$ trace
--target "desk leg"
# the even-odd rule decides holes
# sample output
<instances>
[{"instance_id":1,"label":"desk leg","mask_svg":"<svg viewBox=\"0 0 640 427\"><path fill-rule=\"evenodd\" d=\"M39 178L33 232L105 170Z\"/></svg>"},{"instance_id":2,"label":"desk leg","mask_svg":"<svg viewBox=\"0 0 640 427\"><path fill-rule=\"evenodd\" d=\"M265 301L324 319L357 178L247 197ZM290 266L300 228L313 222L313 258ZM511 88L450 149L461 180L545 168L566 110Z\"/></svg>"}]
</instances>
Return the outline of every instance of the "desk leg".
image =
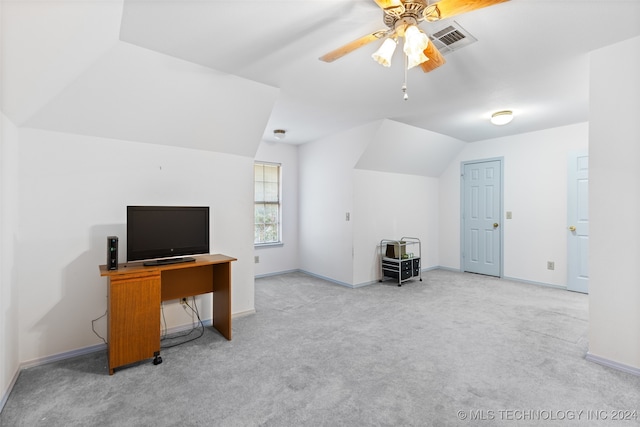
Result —
<instances>
[{"instance_id":1,"label":"desk leg","mask_svg":"<svg viewBox=\"0 0 640 427\"><path fill-rule=\"evenodd\" d=\"M213 327L219 331L227 340L232 340L231 298L231 262L227 262L213 265Z\"/></svg>"}]
</instances>

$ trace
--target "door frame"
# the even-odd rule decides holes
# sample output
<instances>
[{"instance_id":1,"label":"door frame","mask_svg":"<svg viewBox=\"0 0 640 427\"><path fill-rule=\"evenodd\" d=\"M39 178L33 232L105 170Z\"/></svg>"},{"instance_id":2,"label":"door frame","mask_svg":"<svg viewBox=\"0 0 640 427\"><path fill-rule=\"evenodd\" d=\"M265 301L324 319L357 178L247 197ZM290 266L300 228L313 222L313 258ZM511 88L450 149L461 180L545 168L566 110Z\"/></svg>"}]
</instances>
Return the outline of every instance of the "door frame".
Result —
<instances>
[{"instance_id":1,"label":"door frame","mask_svg":"<svg viewBox=\"0 0 640 427\"><path fill-rule=\"evenodd\" d=\"M460 247L460 271L464 272L465 227L464 220L465 199L464 178L464 174L465 166L471 164L483 163L497 161L500 163L500 187L499 214L501 221L499 228L499 240L500 244L499 257L500 266L499 271L499 278L504 277L504 225L505 221L504 208L504 156L472 160L462 161L460 164Z\"/></svg>"}]
</instances>

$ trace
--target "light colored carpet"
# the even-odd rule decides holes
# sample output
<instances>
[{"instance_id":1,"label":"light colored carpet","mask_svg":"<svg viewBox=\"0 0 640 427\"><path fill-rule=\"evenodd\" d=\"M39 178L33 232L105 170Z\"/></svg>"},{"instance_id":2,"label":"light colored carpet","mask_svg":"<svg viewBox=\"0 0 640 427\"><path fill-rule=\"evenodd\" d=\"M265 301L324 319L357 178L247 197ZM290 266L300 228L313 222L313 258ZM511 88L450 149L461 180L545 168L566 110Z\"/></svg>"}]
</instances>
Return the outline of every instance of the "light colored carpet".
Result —
<instances>
[{"instance_id":1,"label":"light colored carpet","mask_svg":"<svg viewBox=\"0 0 640 427\"><path fill-rule=\"evenodd\" d=\"M587 341L587 295L477 275L438 270L423 274L423 282L411 281L398 288L391 280L352 290L298 272L256 280L256 314L234 319L231 343L209 328L200 340L162 351L164 363L153 367L150 360L108 375L105 351L22 371L0 417L1 426L153 426L441 426L490 424L521 425L571 425L588 421L588 425L639 425L638 419L612 424L613 411L640 411L640 378L586 361Z\"/></svg>"}]
</instances>

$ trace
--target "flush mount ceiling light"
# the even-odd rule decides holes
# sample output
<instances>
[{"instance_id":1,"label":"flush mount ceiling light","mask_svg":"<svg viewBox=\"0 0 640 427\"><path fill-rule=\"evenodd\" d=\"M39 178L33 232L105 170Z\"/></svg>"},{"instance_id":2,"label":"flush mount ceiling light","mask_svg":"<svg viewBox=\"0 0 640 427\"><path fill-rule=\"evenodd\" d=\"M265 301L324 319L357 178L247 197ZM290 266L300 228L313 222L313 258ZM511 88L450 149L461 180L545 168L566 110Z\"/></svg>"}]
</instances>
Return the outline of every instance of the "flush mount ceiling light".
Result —
<instances>
[{"instance_id":1,"label":"flush mount ceiling light","mask_svg":"<svg viewBox=\"0 0 640 427\"><path fill-rule=\"evenodd\" d=\"M276 129L273 131L274 137L274 138L280 140L284 139L286 135L286 131L282 129Z\"/></svg>"},{"instance_id":2,"label":"flush mount ceiling light","mask_svg":"<svg viewBox=\"0 0 640 427\"><path fill-rule=\"evenodd\" d=\"M505 125L512 121L513 117L513 112L510 110L502 110L504 111L499 111L492 114L491 119L491 123L498 126Z\"/></svg>"}]
</instances>

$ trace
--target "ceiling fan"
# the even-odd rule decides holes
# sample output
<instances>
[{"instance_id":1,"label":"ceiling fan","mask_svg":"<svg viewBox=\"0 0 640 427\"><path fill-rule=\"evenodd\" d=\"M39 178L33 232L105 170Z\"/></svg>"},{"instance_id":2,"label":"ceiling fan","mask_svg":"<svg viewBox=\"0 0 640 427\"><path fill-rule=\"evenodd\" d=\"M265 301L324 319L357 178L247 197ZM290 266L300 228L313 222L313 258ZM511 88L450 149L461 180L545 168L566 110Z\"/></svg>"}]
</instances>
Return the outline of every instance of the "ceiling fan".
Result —
<instances>
[{"instance_id":1,"label":"ceiling fan","mask_svg":"<svg viewBox=\"0 0 640 427\"><path fill-rule=\"evenodd\" d=\"M434 70L445 63L445 59L435 46L429 42L428 36L418 28L419 23L425 21L432 22L453 17L457 15L504 2L509 0L379 0L373 0L383 10L383 21L387 28L376 31L359 38L322 56L318 59L327 62L332 62L359 48L377 40L384 39L383 45L371 56L380 64L388 67L399 38L404 38L405 69L419 65L425 73Z\"/></svg>"}]
</instances>

